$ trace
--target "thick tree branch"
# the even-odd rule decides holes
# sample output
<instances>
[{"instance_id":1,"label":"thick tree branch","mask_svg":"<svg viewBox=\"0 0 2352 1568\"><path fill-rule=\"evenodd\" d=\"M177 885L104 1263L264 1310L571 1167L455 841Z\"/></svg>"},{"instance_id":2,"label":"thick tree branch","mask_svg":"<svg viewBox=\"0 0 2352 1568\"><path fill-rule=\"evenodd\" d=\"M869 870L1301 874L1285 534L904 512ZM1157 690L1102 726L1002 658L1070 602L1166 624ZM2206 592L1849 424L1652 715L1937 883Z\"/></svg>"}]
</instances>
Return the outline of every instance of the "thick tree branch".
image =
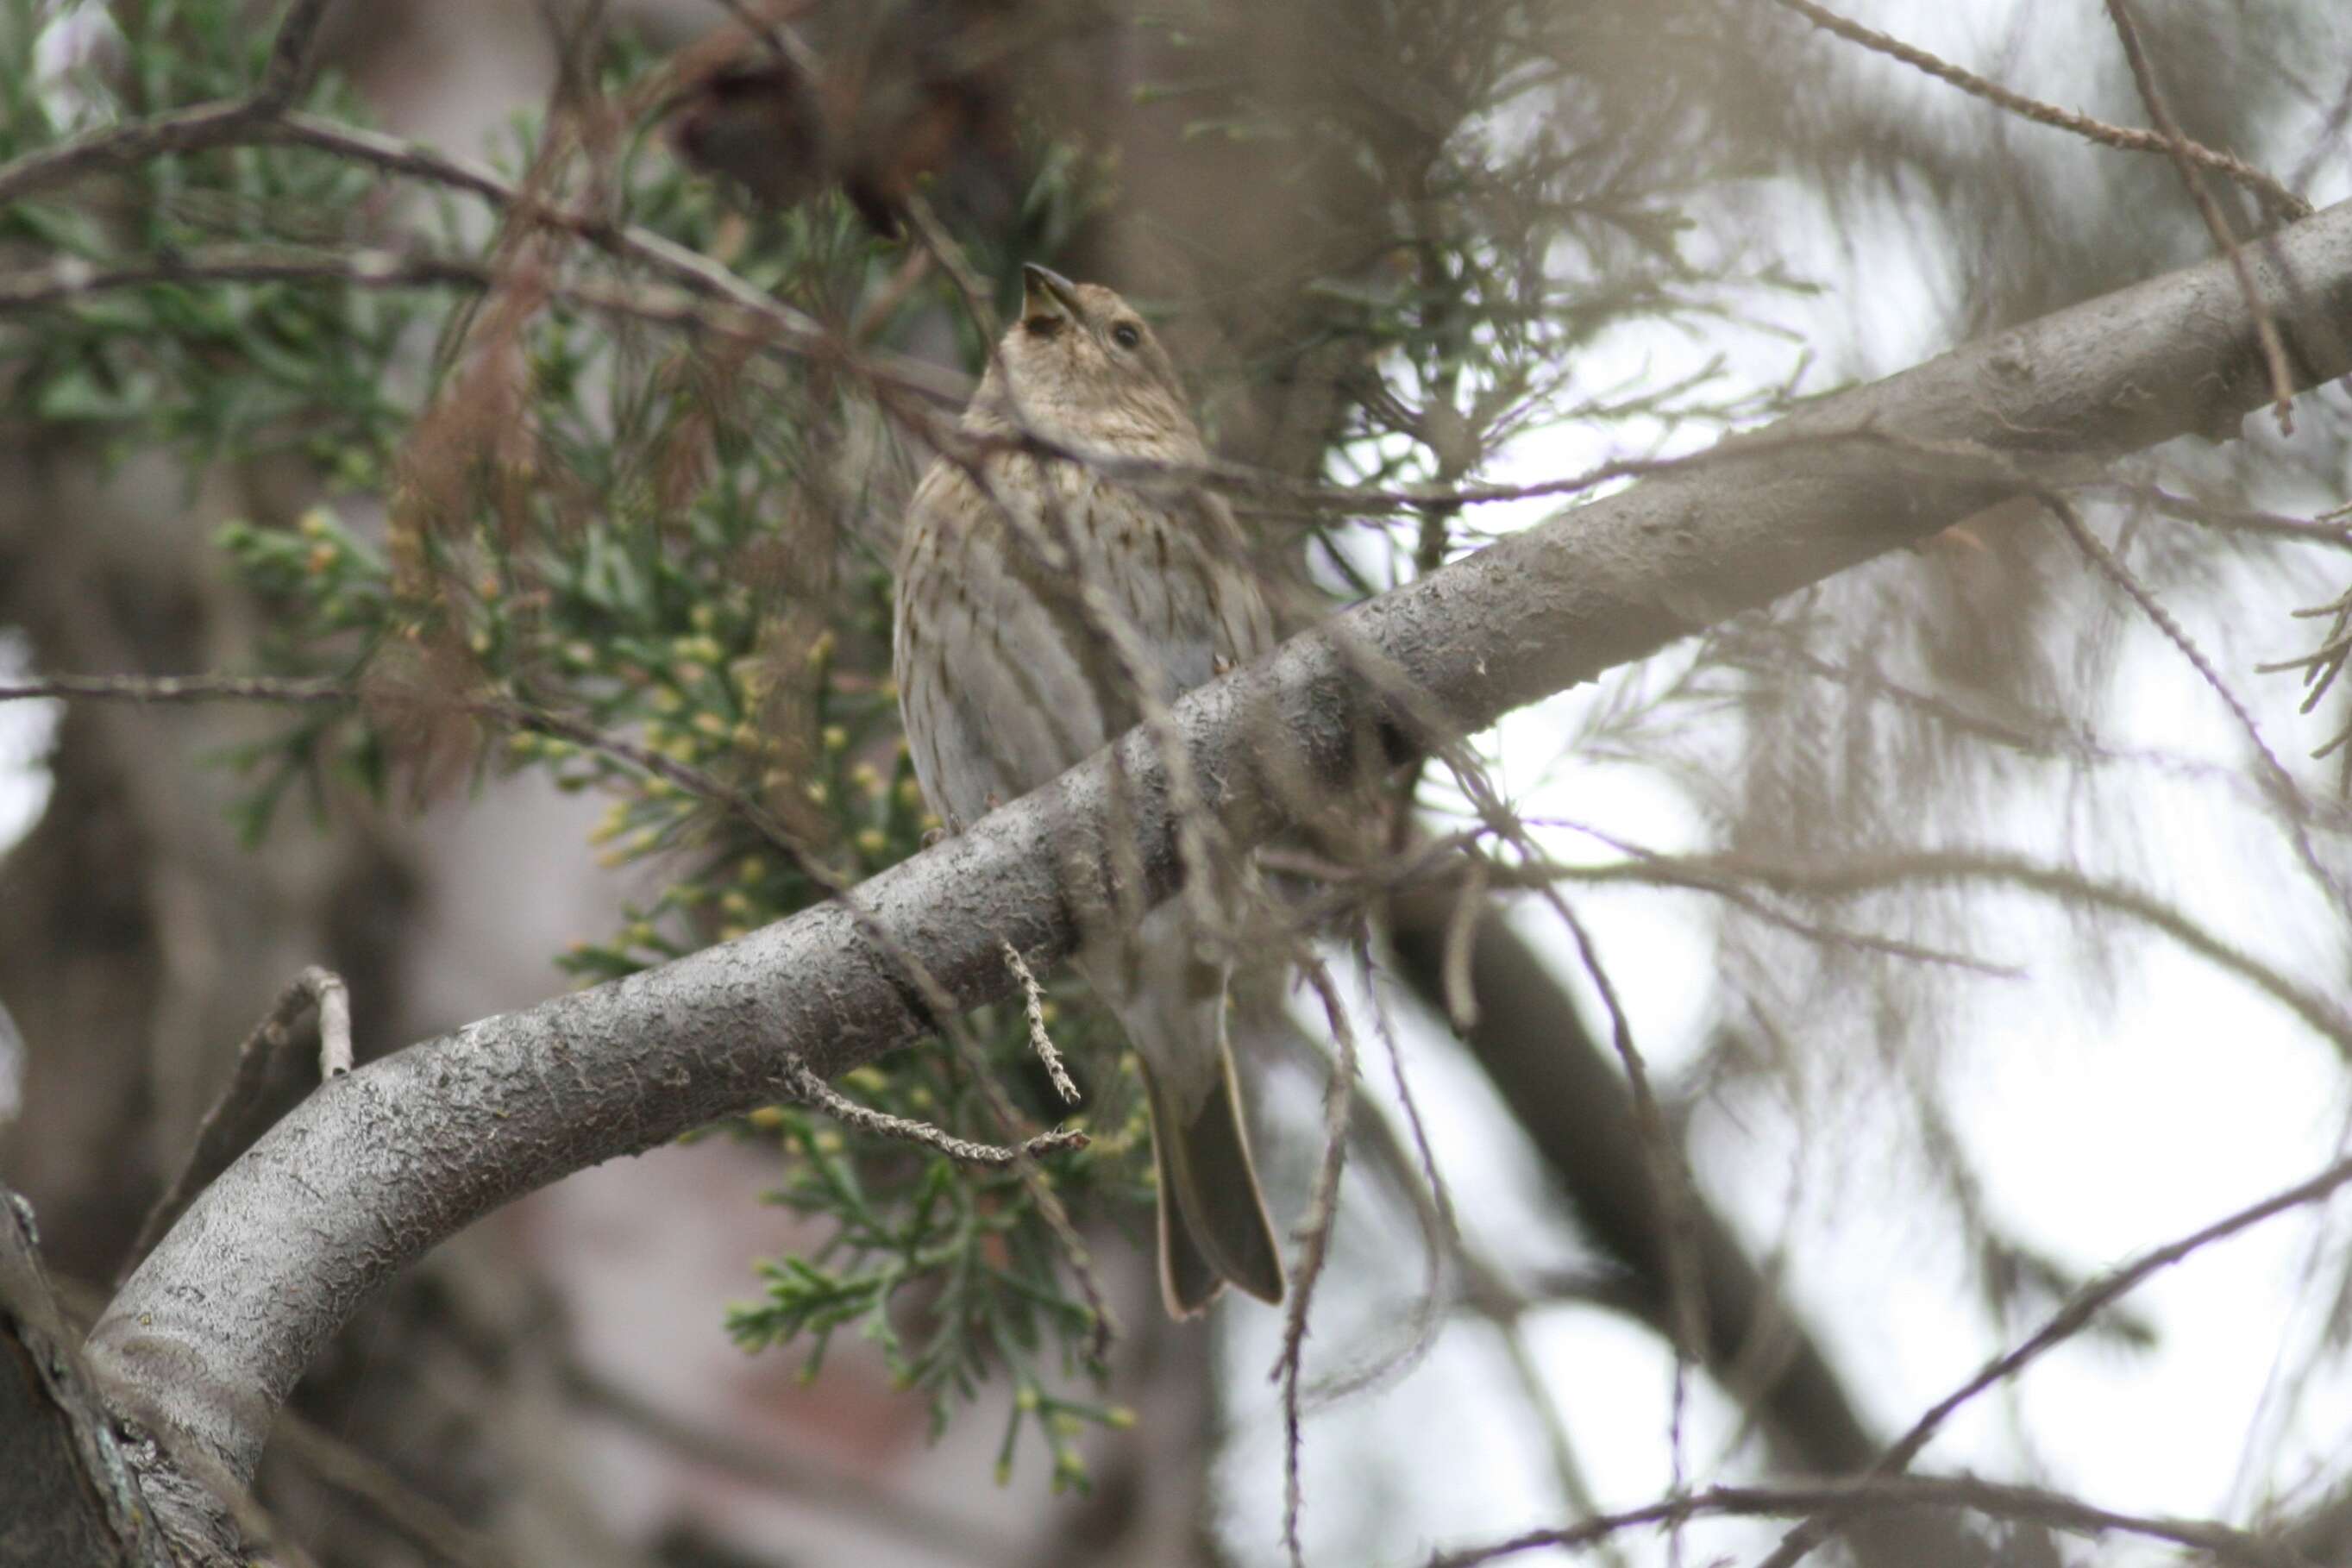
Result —
<instances>
[{"instance_id":1,"label":"thick tree branch","mask_svg":"<svg viewBox=\"0 0 2352 1568\"><path fill-rule=\"evenodd\" d=\"M161 1568L173 1562L162 1531L133 1479L110 1416L69 1334L38 1258L31 1210L15 1193L0 1186L0 1561L11 1563L118 1563Z\"/></svg>"},{"instance_id":2,"label":"thick tree branch","mask_svg":"<svg viewBox=\"0 0 2352 1568\"><path fill-rule=\"evenodd\" d=\"M1881 440L1981 444L2017 466L2105 458L2186 432L2227 433L2268 395L2252 314L2226 264L2213 262L2098 299L1821 404L1776 427L1763 448L1729 442L1714 457L1514 537L1292 641L1268 660L1189 696L1173 712L1202 791L1240 843L1263 838L1301 764L1339 784L1364 764L1366 733L1381 734L1388 758L1491 724L1500 714L1958 521L2018 489L1978 466L1934 463ZM919 1036L923 1011L850 912L835 902L656 970L474 1025L334 1080L266 1136L204 1195L129 1282L89 1339L91 1361L131 1401L248 1476L277 1406L325 1340L393 1272L480 1215L561 1175L782 1095L799 1068L831 1077ZM1130 735L1117 763L1103 756L856 889L860 909L968 1004L1011 992L1001 944L1045 958L1068 952L1114 824L1137 834L1131 852L1159 894L1171 885L1178 862L1158 745ZM2304 387L2352 371L2352 205L2300 223L2263 247L2253 270Z\"/></svg>"}]
</instances>

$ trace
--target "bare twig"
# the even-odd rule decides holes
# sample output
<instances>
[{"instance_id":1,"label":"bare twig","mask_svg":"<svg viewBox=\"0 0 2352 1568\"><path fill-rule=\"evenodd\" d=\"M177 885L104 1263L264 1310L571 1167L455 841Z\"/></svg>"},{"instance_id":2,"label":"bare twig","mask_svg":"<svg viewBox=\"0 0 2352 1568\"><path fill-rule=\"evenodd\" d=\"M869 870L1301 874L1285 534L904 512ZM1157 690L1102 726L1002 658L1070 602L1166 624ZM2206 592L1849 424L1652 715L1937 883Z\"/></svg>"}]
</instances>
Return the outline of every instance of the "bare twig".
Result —
<instances>
[{"instance_id":1,"label":"bare twig","mask_svg":"<svg viewBox=\"0 0 2352 1568\"><path fill-rule=\"evenodd\" d=\"M2306 188L2313 178L2332 155L2340 156L2347 145L2344 134L2347 123L2352 123L2352 69L2347 69L2344 84L2317 130L2305 154L2290 174L2290 184L2296 188Z\"/></svg>"},{"instance_id":2,"label":"bare twig","mask_svg":"<svg viewBox=\"0 0 2352 1568\"><path fill-rule=\"evenodd\" d=\"M162 155L231 144L251 137L266 117L252 100L247 99L203 105L87 132L25 154L0 168L0 205L18 202L44 189L102 169L127 167Z\"/></svg>"},{"instance_id":3,"label":"bare twig","mask_svg":"<svg viewBox=\"0 0 2352 1568\"><path fill-rule=\"evenodd\" d=\"M0 701L25 700L111 700L159 704L184 704L225 700L294 705L345 705L356 700L356 690L347 683L334 680L218 675L168 677L49 675L0 681Z\"/></svg>"},{"instance_id":4,"label":"bare twig","mask_svg":"<svg viewBox=\"0 0 2352 1568\"><path fill-rule=\"evenodd\" d=\"M0 167L0 205L16 202L47 187L100 169L126 167L162 155L226 144L248 136L287 110L307 84L310 45L326 8L325 0L294 0L281 23L261 82L246 97L197 106L100 129L31 152Z\"/></svg>"},{"instance_id":5,"label":"bare twig","mask_svg":"<svg viewBox=\"0 0 2352 1568\"><path fill-rule=\"evenodd\" d=\"M1840 16L1809 0L1771 0L1837 37L1895 59L2028 120L2080 135L2094 142L2122 150L2147 153L2176 153L2175 145L2165 135L2116 125L2015 92L1927 51ZM2184 140L2176 154L2220 173L2254 192L2279 215L2290 220L2306 216L2314 210L2310 204L2263 171L2231 155Z\"/></svg>"},{"instance_id":6,"label":"bare twig","mask_svg":"<svg viewBox=\"0 0 2352 1568\"><path fill-rule=\"evenodd\" d=\"M1316 1379L1301 1392L1302 1415L1389 1382L1423 1360L1444 1325L1444 1282L1446 1260L1457 1253L1459 1240L1449 1200L1432 1182L1433 1163L1424 1163L1379 1104L1372 1100L1360 1079L1353 1090L1348 1126L1349 1138L1358 1142L1357 1158L1370 1158L1375 1173L1383 1174L1410 1209L1423 1242L1422 1282L1411 1310L1395 1328L1397 1347ZM1286 1017L1279 1034L1281 1044L1303 1068L1328 1081L1334 1055ZM1373 1008L1375 1025L1391 1047L1395 1044L1385 1007Z\"/></svg>"},{"instance_id":7,"label":"bare twig","mask_svg":"<svg viewBox=\"0 0 2352 1568\"><path fill-rule=\"evenodd\" d=\"M1449 1188L1441 1174L1405 1066L1402 1049L1384 1007L1375 1009L1375 1026L1388 1057L1400 1107L1404 1113L1411 1143L1433 1210L1433 1218L1439 1241L1459 1245L1461 1229ZM1370 962L1367 955L1364 978L1367 991L1373 991Z\"/></svg>"},{"instance_id":8,"label":"bare twig","mask_svg":"<svg viewBox=\"0 0 2352 1568\"><path fill-rule=\"evenodd\" d=\"M1467 1034L1477 1023L1477 1003L1471 979L1473 950L1478 917L1485 904L1487 891L1487 863L1484 857L1475 857L1464 879L1453 913L1447 923L1443 971L1444 997L1449 1021L1457 1033Z\"/></svg>"},{"instance_id":9,"label":"bare twig","mask_svg":"<svg viewBox=\"0 0 2352 1568\"><path fill-rule=\"evenodd\" d=\"M313 72L310 58L312 43L328 7L327 0L292 0L278 27L262 80L251 99L257 112L273 115L291 104L307 87Z\"/></svg>"},{"instance_id":10,"label":"bare twig","mask_svg":"<svg viewBox=\"0 0 2352 1568\"><path fill-rule=\"evenodd\" d=\"M2191 1234L2151 1250L2084 1286L2058 1309L2035 1332L2007 1352L1990 1361L1978 1373L1924 1414L1873 1466L1868 1475L1876 1485L1898 1474L1915 1459L1954 1412L1990 1388L2018 1376L2032 1362L2083 1331L2105 1309L2162 1270L2274 1216L2324 1200L2352 1181L2352 1158L2336 1163L2307 1180L2263 1199ZM1790 1568L1834 1531L1848 1504L1828 1505L1787 1535L1762 1568Z\"/></svg>"},{"instance_id":11,"label":"bare twig","mask_svg":"<svg viewBox=\"0 0 2352 1568\"><path fill-rule=\"evenodd\" d=\"M982 342L992 354L1001 329L988 285L972 266L966 252L942 223L920 192L909 190L900 204L900 210L922 248L956 286Z\"/></svg>"},{"instance_id":12,"label":"bare twig","mask_svg":"<svg viewBox=\"0 0 2352 1568\"><path fill-rule=\"evenodd\" d=\"M1965 1384L1930 1409L1891 1447L1882 1464L1897 1469L1911 1462L1955 1410L1988 1389L2020 1373L2030 1363L2084 1329L2102 1311L2161 1270L2180 1262L2207 1247L2230 1238L2263 1222L2302 1206L2324 1201L2352 1180L2352 1158L2335 1163L2314 1176L2248 1205L2193 1233L2153 1249L2083 1287L2019 1346L1990 1362Z\"/></svg>"},{"instance_id":13,"label":"bare twig","mask_svg":"<svg viewBox=\"0 0 2352 1568\"><path fill-rule=\"evenodd\" d=\"M747 1443L740 1434L689 1419L568 1355L557 1367L562 1389L581 1408L692 1466L794 1500L821 1499L827 1509L852 1511L858 1519L947 1554L950 1560L1012 1561L1018 1550L983 1518L932 1504L919 1489L885 1487L866 1471L851 1465L828 1465L788 1452L782 1445Z\"/></svg>"},{"instance_id":14,"label":"bare twig","mask_svg":"<svg viewBox=\"0 0 2352 1568\"><path fill-rule=\"evenodd\" d=\"M2352 524L2322 517L2305 519L2239 506L2219 505L2164 489L2160 484L2118 479L2105 481L2092 488L2118 494L2144 503L2158 513L2223 531L2352 549Z\"/></svg>"},{"instance_id":15,"label":"bare twig","mask_svg":"<svg viewBox=\"0 0 2352 1568\"><path fill-rule=\"evenodd\" d=\"M1324 1098L1324 1146L1307 1210L1297 1229L1301 1247L1292 1295L1286 1306L1282 1348L1271 1374L1282 1389L1285 1450L1284 1543L1294 1568L1303 1568L1304 1558L1298 1524L1303 1508L1301 1404L1304 1343L1312 1300L1329 1254L1358 1071L1358 1049L1349 1016L1326 966L1310 957L1302 969L1320 999L1333 1035L1334 1050Z\"/></svg>"},{"instance_id":16,"label":"bare twig","mask_svg":"<svg viewBox=\"0 0 2352 1568\"><path fill-rule=\"evenodd\" d=\"M1567 902L1548 888L1545 893L1575 940L1582 965L1601 997L1611 1020L1612 1044L1626 1073L1664 1222L1670 1340L1674 1352L1670 1417L1670 1495L1681 1495L1685 1486L1685 1424L1690 1365L1706 1352L1705 1306L1694 1229L1696 1200L1686 1165L1668 1130L1619 994L1585 925ZM1673 1555L1679 1561L1678 1539Z\"/></svg>"},{"instance_id":17,"label":"bare twig","mask_svg":"<svg viewBox=\"0 0 2352 1568\"><path fill-rule=\"evenodd\" d=\"M845 1123L869 1133L930 1148L961 1163L1006 1168L1045 1154L1085 1148L1091 1142L1084 1131L1066 1129L1033 1137L1014 1149L960 1139L931 1124L883 1112L848 1099L804 1067L795 1062L785 1069L785 1079L803 1101Z\"/></svg>"},{"instance_id":18,"label":"bare twig","mask_svg":"<svg viewBox=\"0 0 2352 1568\"><path fill-rule=\"evenodd\" d=\"M2292 400L2294 394L2283 342L2272 313L2264 304L2238 241L2218 203L2206 189L2191 154L2190 144L2169 112L2127 0L2105 0L2106 6L2144 103L2182 182L2214 239L2228 258L2254 319L2257 334L2272 380L2275 411L2282 434L2293 434Z\"/></svg>"},{"instance_id":19,"label":"bare twig","mask_svg":"<svg viewBox=\"0 0 2352 1568\"><path fill-rule=\"evenodd\" d=\"M511 1568L512 1560L488 1539L404 1481L385 1464L292 1412L280 1414L271 1442L320 1481L352 1499L447 1568Z\"/></svg>"},{"instance_id":20,"label":"bare twig","mask_svg":"<svg viewBox=\"0 0 2352 1568\"><path fill-rule=\"evenodd\" d=\"M1022 986L1030 1044L1064 1102L1076 1104L1081 1097L1051 1038L1045 1019L1043 988L1017 950L1009 942L1002 944L1006 962Z\"/></svg>"},{"instance_id":21,"label":"bare twig","mask_svg":"<svg viewBox=\"0 0 2352 1568\"><path fill-rule=\"evenodd\" d=\"M2304 796L2301 801L2278 801L2275 792L2233 768L2160 750L2113 745L2084 727L2052 713L2025 713L2012 719L1983 712L1933 692L1914 688L1866 668L1832 663L1788 639L1777 642L1771 652L1786 668L1827 681L1864 689L1903 708L1966 734L2032 757L2071 761L2090 765L2130 764L2147 767L2175 777L2231 787L2271 809L2307 810L2310 825L2336 834L2352 830L2352 813L2337 803ZM2308 660L2300 658L2277 665L2256 665L2256 671L2303 667Z\"/></svg>"},{"instance_id":22,"label":"bare twig","mask_svg":"<svg viewBox=\"0 0 2352 1568\"><path fill-rule=\"evenodd\" d=\"M2304 825L2312 813L2304 804L2301 788L2266 742L2252 713L2185 630L2139 579L2094 534L2072 503L2054 490L2039 485L2032 487L2037 498L2057 517L2074 543L2102 574L2121 588L2192 666L2205 683L2222 702L2252 746L2277 794L2290 808L2281 813L2285 831L2300 862L2332 908L2347 908L2346 889L2320 860Z\"/></svg>"},{"instance_id":23,"label":"bare twig","mask_svg":"<svg viewBox=\"0 0 2352 1568\"><path fill-rule=\"evenodd\" d=\"M1707 1517L1777 1518L1838 1509L1858 1514L1911 1513L1928 1510L1969 1511L2095 1538L2113 1533L2132 1535L2201 1552L2243 1568L2315 1568L2287 1545L2214 1521L2131 1515L2101 1509L2060 1493L1965 1479L1884 1478L1845 1486L1780 1489L1721 1487L1591 1520L1568 1529L1537 1531L1495 1544L1432 1555L1428 1568L1471 1568L1524 1553L1550 1550L1581 1551L1619 1533Z\"/></svg>"},{"instance_id":24,"label":"bare twig","mask_svg":"<svg viewBox=\"0 0 2352 1568\"><path fill-rule=\"evenodd\" d=\"M1685 1485L1685 1423L1690 1367L1706 1350L1706 1308L1696 1243L1697 1200L1685 1163L1668 1129L1620 996L1586 926L1544 871L1551 867L1523 823L1475 761L1458 744L1441 752L1464 793L1493 833L1517 848L1539 871L1535 884L1570 933L1585 970L1611 1018L1612 1045L1626 1076L1645 1163L1658 1200L1663 1235L1667 1336L1674 1350L1669 1425L1672 1495L1680 1495ZM1670 1542L1670 1561L1680 1563L1679 1533Z\"/></svg>"},{"instance_id":25,"label":"bare twig","mask_svg":"<svg viewBox=\"0 0 2352 1568\"><path fill-rule=\"evenodd\" d=\"M2126 885L1999 851L1937 849L1847 858L1785 862L1731 856L1677 858L1662 856L1612 867L1549 867L1543 873L1555 879L1590 881L1675 879L1692 874L1718 879L1748 879L1781 890L1820 895L1855 894L1913 881L2000 882L2064 901L2101 909L2143 922L2274 998L2352 1060L2352 1018L2330 998L2220 937L2172 904Z\"/></svg>"},{"instance_id":26,"label":"bare twig","mask_svg":"<svg viewBox=\"0 0 2352 1568\"><path fill-rule=\"evenodd\" d=\"M1581 822L1563 824L1655 869L1658 884L1708 893L1759 920L1825 947L1968 971L1992 978L2016 979L2025 973L2018 967L1858 929L1823 924L1759 897L1732 876L1708 874L1701 861L1664 855ZM1541 886L1559 879L1572 879L1586 873L1562 870L1554 863L1538 859L1528 865L1495 868L1489 878L1505 886Z\"/></svg>"}]
</instances>

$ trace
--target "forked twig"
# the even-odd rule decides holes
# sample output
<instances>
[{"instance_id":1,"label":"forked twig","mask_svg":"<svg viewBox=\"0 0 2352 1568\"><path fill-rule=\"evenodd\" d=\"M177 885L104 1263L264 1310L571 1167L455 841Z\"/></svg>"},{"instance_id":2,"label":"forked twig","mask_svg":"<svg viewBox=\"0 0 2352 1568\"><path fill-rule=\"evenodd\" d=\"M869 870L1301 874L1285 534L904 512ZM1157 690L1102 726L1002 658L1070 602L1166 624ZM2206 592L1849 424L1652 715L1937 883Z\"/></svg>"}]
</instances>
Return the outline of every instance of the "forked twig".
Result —
<instances>
[{"instance_id":1,"label":"forked twig","mask_svg":"<svg viewBox=\"0 0 2352 1568\"><path fill-rule=\"evenodd\" d=\"M1086 1131L1067 1128L1033 1137L1015 1148L983 1143L959 1138L932 1124L885 1112L848 1099L806 1067L795 1061L786 1068L784 1077L803 1102L865 1132L929 1148L961 1163L1003 1168L1015 1166L1023 1160L1087 1147L1090 1141Z\"/></svg>"}]
</instances>

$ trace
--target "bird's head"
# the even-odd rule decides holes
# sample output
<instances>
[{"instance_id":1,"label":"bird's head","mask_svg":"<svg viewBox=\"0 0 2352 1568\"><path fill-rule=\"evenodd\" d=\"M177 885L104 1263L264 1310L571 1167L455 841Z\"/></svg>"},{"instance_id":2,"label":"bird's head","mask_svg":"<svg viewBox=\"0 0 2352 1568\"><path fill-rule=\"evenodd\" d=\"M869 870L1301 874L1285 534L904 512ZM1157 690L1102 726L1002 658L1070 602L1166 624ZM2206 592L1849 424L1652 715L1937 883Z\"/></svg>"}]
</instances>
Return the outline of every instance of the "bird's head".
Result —
<instances>
[{"instance_id":1,"label":"bird's head","mask_svg":"<svg viewBox=\"0 0 2352 1568\"><path fill-rule=\"evenodd\" d=\"M1181 378L1150 327L1118 292L1101 285L1076 283L1041 266L1024 267L1024 298L1019 317L1005 332L974 406L983 416L1052 437L1176 458L1194 458L1201 450L1200 437L1186 404Z\"/></svg>"}]
</instances>

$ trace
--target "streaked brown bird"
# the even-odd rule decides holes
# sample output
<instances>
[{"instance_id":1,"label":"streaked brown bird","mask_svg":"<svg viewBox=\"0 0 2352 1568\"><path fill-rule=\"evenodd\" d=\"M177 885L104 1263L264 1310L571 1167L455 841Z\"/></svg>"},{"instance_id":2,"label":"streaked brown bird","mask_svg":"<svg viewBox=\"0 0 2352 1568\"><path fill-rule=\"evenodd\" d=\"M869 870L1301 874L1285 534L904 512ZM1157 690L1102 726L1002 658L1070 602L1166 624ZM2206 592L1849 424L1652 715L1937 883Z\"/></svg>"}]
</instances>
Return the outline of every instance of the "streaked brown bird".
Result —
<instances>
[{"instance_id":1,"label":"streaked brown bird","mask_svg":"<svg viewBox=\"0 0 2352 1568\"><path fill-rule=\"evenodd\" d=\"M1139 678L1164 701L1273 646L1271 622L1228 506L1200 488L1143 493L1080 463L1014 448L1023 430L1073 448L1182 463L1207 457L1175 369L1149 327L1119 294L1026 267L1024 305L961 421L970 435L1009 438L970 468L942 457L918 487L898 552L895 636L896 680L916 773L933 810L959 827L1058 775L1140 721ZM1118 1018L1143 1067L1159 1175L1160 1268L1167 1307L1180 1318L1202 1310L1225 1281L1271 1302L1284 1294L1284 1267L1253 1166L1226 1034L1228 964L1201 950L1182 900L1170 900L1131 929L1089 933L1080 972ZM1125 654L1104 633L1113 626L1133 630Z\"/></svg>"}]
</instances>

